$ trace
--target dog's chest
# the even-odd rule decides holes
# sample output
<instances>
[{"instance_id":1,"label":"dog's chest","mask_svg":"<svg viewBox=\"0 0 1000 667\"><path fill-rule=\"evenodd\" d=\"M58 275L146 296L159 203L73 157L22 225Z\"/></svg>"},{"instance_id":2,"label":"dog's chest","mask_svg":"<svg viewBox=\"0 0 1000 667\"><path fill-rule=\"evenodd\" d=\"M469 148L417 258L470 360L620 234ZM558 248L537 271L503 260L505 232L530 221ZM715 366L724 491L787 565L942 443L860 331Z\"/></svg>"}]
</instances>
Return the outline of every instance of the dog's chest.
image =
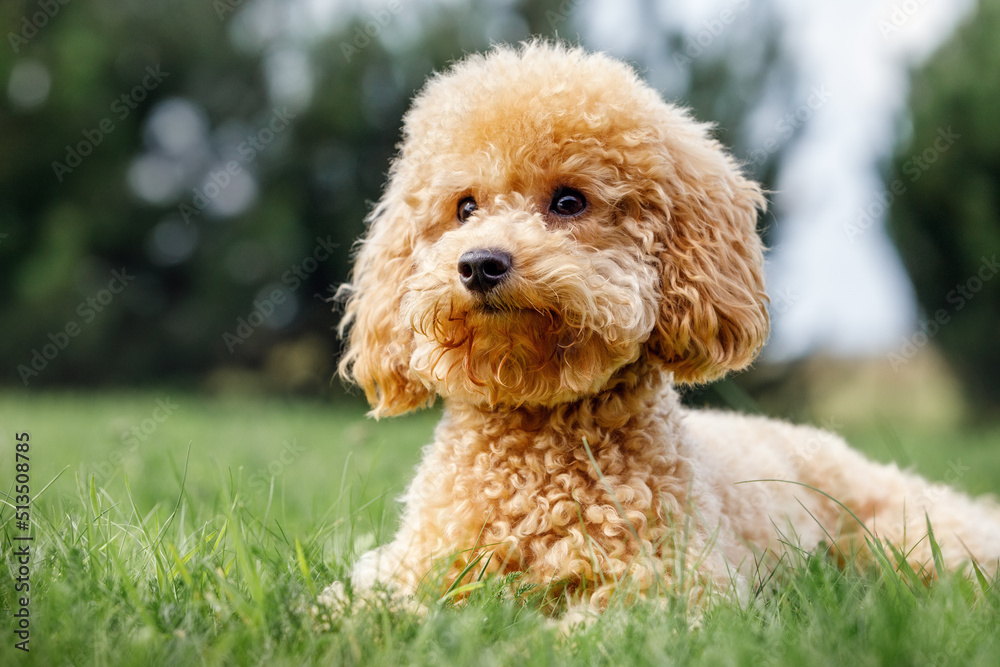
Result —
<instances>
[{"instance_id":1,"label":"dog's chest","mask_svg":"<svg viewBox=\"0 0 1000 667\"><path fill-rule=\"evenodd\" d=\"M660 537L666 514L672 514L676 493L685 491L677 479L676 463L624 441L595 436L590 451L582 443L575 447L565 439L540 440L509 432L493 440L477 442L464 452L466 458L454 466L453 517L464 522L465 539L481 546L495 545L506 564L520 568L535 565L538 556L562 553L571 560L596 551L619 556L638 551L640 543L653 544Z\"/></svg>"}]
</instances>

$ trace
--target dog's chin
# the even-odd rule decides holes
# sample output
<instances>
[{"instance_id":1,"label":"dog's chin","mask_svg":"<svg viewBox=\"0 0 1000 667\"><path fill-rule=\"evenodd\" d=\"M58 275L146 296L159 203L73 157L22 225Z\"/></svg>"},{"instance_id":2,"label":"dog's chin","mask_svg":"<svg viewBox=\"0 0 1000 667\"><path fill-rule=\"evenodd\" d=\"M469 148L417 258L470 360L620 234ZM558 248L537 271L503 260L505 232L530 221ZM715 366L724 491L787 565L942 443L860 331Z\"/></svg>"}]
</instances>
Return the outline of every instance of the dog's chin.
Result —
<instances>
[{"instance_id":1,"label":"dog's chin","mask_svg":"<svg viewBox=\"0 0 1000 667\"><path fill-rule=\"evenodd\" d=\"M638 358L642 342L617 336L612 341L602 332L592 329L573 329L557 311L519 308L497 303L479 302L460 313L450 309L448 317L437 319L432 327L415 327L411 369L439 395L449 401L467 403L490 408L532 406L548 407L577 400L600 392L617 370Z\"/></svg>"}]
</instances>

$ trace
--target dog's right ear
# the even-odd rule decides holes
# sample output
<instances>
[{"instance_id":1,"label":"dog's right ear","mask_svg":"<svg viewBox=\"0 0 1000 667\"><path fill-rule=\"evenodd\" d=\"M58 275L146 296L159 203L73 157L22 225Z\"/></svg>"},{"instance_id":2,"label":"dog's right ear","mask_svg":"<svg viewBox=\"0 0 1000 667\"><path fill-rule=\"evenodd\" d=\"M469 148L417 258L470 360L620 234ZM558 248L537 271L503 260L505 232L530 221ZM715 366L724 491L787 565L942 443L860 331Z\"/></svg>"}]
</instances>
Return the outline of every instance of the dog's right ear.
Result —
<instances>
[{"instance_id":1,"label":"dog's right ear","mask_svg":"<svg viewBox=\"0 0 1000 667\"><path fill-rule=\"evenodd\" d=\"M412 348L412 330L401 321L399 316L404 282L412 271L416 226L412 210L405 202L399 182L400 174L394 169L382 198L367 218L368 230L357 252L351 282L338 290L338 299L345 302L345 313L339 328L341 337L346 338L347 346L339 364L339 373L345 380L357 383L364 391L375 417L399 414L425 406L433 400L433 393L411 374L409 364Z\"/></svg>"}]
</instances>

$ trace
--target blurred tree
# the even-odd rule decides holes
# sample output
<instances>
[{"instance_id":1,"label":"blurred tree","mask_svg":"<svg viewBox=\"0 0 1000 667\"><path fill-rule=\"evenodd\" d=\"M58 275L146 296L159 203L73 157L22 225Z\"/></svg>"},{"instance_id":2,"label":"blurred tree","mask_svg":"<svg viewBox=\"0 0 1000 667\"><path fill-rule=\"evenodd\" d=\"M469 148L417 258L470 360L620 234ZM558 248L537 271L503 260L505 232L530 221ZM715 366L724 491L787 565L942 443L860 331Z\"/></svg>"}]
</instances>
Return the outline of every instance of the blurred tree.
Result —
<instances>
[{"instance_id":1,"label":"blurred tree","mask_svg":"<svg viewBox=\"0 0 1000 667\"><path fill-rule=\"evenodd\" d=\"M0 28L8 44L0 52L0 260L1 384L34 387L58 384L128 384L182 380L198 382L209 373L222 382L257 380L260 370L278 387L316 390L328 386L337 349L329 288L347 279L352 244L363 231L363 219L380 192L409 99L430 73L467 53L537 35L573 40L581 29L579 1L561 0L359 4L318 28L306 8L315 3L272 0L95 0L77 5L28 1L0 7ZM650 75L665 67L683 83L670 93L693 105L699 118L720 122L720 138L745 157L751 150L740 124L765 93L774 95L776 22L764 11L740 19L731 40L719 40L703 52L653 20L647 25L649 53L636 63ZM768 178L780 152L752 162L758 177ZM643 10L655 17L657 9L647 0ZM686 62L672 59L679 51L689 54Z\"/></svg>"},{"instance_id":2,"label":"blurred tree","mask_svg":"<svg viewBox=\"0 0 1000 667\"><path fill-rule=\"evenodd\" d=\"M1000 288L1000 140L997 110L1000 106L1000 88L995 81L1000 55L1000 0L981 0L979 11L915 76L912 95L912 135L895 157L885 199L892 202L891 226L916 290L923 311L919 331L904 344L899 364L925 344L938 344L968 387L970 400L980 408L1000 408Z\"/></svg>"},{"instance_id":3,"label":"blurred tree","mask_svg":"<svg viewBox=\"0 0 1000 667\"><path fill-rule=\"evenodd\" d=\"M559 2L492 3L478 0L461 7L416 6L394 0L338 17L331 31L311 31L304 4L265 0L164 0L155 2L96 0L85 4L7 2L0 11L0 27L8 44L0 50L0 128L0 259L1 383L33 387L63 383L112 385L183 378L195 379L216 368L304 369L305 386L327 386L337 345L329 303L330 287L347 279L351 244L361 233L370 202L378 197L408 100L432 70L495 41L516 41L546 30L545 11ZM296 364L268 362L268 355L297 360Z\"/></svg>"}]
</instances>

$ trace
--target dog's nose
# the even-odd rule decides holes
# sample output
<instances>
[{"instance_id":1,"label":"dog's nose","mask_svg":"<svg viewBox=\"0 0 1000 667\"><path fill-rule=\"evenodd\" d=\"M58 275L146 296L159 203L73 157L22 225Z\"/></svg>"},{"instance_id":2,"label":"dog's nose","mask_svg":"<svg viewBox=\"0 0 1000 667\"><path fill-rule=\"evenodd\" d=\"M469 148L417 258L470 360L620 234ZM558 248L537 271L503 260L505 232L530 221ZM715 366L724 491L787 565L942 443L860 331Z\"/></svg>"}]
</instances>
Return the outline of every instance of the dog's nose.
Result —
<instances>
[{"instance_id":1,"label":"dog's nose","mask_svg":"<svg viewBox=\"0 0 1000 667\"><path fill-rule=\"evenodd\" d=\"M501 283L508 275L512 266L512 256L508 253L496 250L477 249L465 253L459 258L458 268L461 280L464 286L471 291L485 294Z\"/></svg>"}]
</instances>

